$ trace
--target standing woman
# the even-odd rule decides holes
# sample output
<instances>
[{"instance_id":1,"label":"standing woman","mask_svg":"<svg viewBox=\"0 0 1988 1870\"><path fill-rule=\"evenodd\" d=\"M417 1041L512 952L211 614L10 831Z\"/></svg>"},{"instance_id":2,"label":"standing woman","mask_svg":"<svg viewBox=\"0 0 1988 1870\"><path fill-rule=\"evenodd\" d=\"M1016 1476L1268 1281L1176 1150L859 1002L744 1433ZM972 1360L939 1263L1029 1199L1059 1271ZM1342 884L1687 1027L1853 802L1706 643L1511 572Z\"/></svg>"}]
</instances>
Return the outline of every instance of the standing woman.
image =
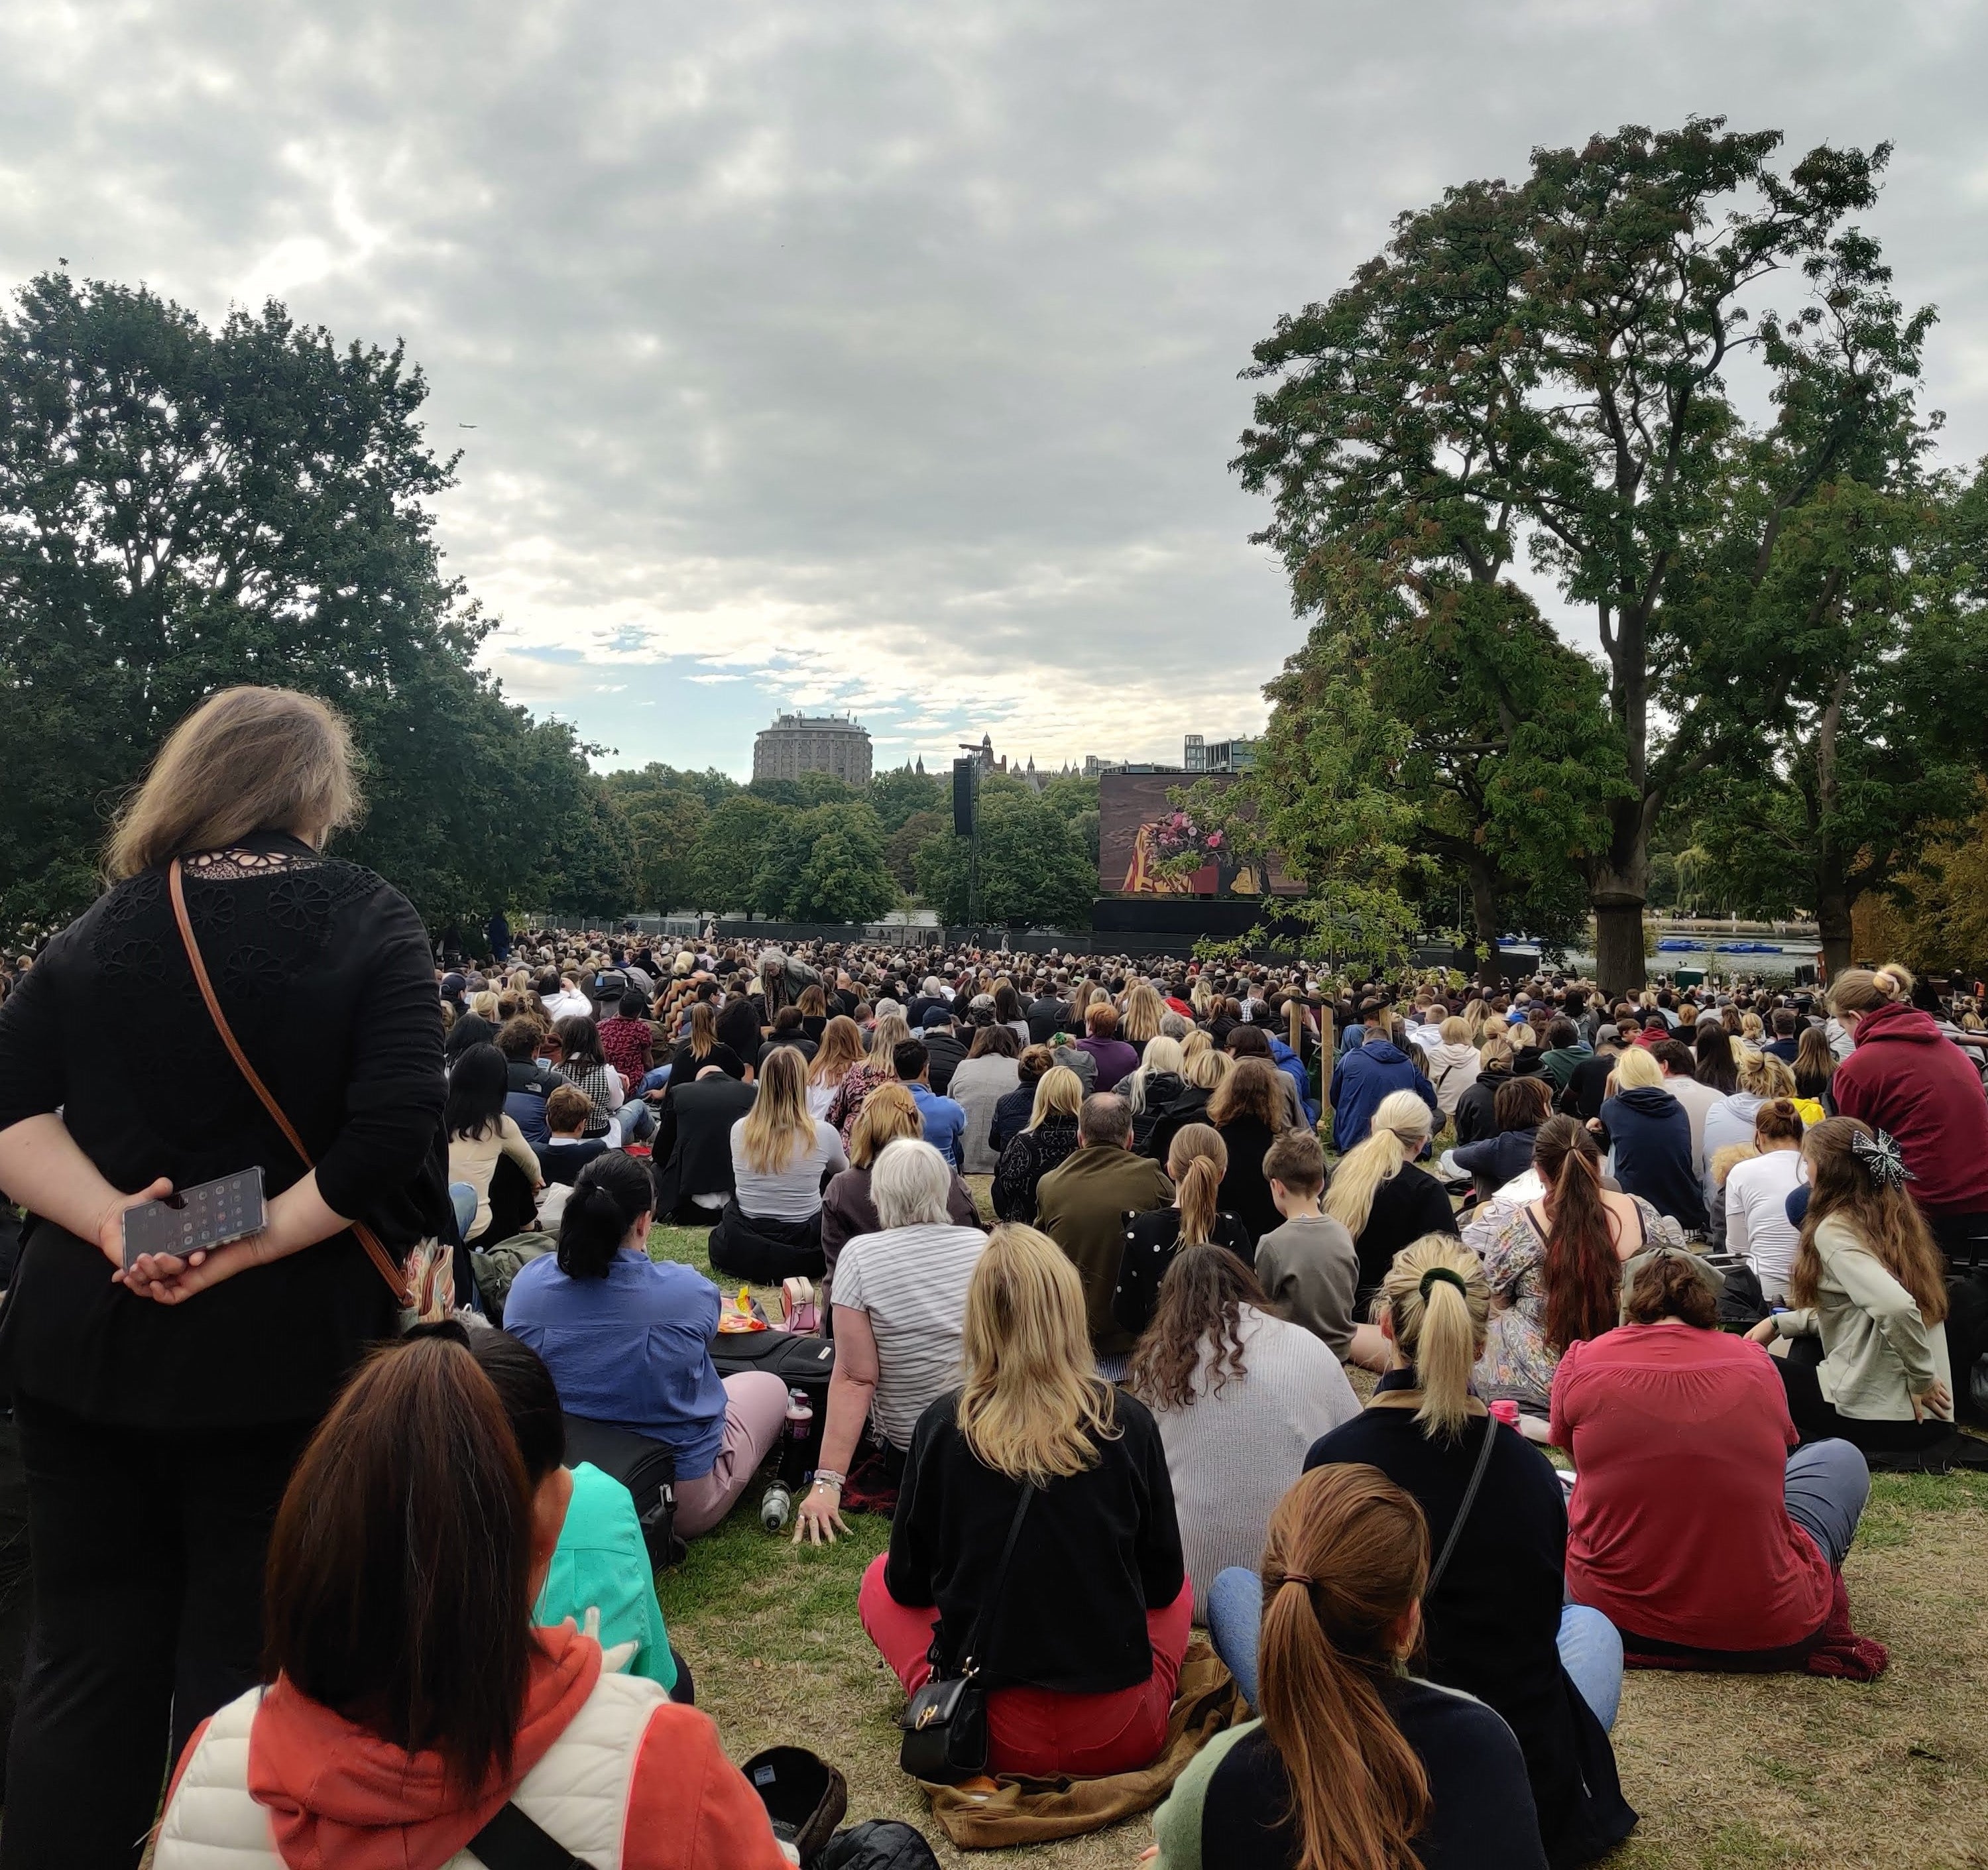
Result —
<instances>
[{"instance_id":1,"label":"standing woman","mask_svg":"<svg viewBox=\"0 0 1988 1870\"><path fill-rule=\"evenodd\" d=\"M173 731L110 840L108 892L58 937L0 1013L0 1182L33 1218L0 1327L0 1385L13 1393L28 1482L37 1605L11 1751L2 1864L133 1865L157 1809L162 1767L201 1720L259 1679L263 1560L274 1514L296 1458L365 1346L393 1331L400 1301L350 1228L363 1219L391 1259L451 1225L440 1120L444 1097L440 1013L426 932L407 901L373 874L320 852L357 808L348 730L323 703L284 690L240 687L215 695ZM255 1167L270 1199L262 1233L185 1261L153 1257L121 1273L123 1211L144 1200ZM198 989L176 921L169 877L178 864L191 931L228 1026L316 1165L303 1162L231 1058ZM130 1099L133 1074L171 1094Z\"/></svg>"}]
</instances>

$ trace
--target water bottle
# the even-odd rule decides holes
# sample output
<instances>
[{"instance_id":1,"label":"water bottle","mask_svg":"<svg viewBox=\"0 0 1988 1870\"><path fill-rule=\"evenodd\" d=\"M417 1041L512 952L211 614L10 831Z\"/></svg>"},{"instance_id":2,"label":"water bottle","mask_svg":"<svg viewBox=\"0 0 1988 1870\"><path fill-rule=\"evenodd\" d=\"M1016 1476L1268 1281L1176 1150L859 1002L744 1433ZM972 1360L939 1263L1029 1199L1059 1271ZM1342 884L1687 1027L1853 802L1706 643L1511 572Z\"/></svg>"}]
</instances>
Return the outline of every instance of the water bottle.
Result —
<instances>
[{"instance_id":1,"label":"water bottle","mask_svg":"<svg viewBox=\"0 0 1988 1870\"><path fill-rule=\"evenodd\" d=\"M777 1534L783 1530L790 1517L792 1501L789 1489L777 1473L762 1496L759 1512L762 1525L767 1532Z\"/></svg>"}]
</instances>

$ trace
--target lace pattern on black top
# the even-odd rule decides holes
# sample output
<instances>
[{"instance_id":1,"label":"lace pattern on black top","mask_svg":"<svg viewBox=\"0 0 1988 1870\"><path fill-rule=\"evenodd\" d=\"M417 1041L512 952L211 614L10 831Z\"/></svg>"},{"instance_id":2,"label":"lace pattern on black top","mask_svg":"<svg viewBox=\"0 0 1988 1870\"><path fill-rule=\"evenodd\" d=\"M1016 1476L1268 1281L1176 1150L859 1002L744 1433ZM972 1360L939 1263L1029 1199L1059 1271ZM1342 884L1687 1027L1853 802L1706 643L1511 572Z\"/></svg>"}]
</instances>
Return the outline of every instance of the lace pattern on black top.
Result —
<instances>
[{"instance_id":1,"label":"lace pattern on black top","mask_svg":"<svg viewBox=\"0 0 1988 1870\"><path fill-rule=\"evenodd\" d=\"M323 867L324 860L286 851L259 853L236 846L224 849L193 854L181 858L182 871L188 876L215 881Z\"/></svg>"}]
</instances>

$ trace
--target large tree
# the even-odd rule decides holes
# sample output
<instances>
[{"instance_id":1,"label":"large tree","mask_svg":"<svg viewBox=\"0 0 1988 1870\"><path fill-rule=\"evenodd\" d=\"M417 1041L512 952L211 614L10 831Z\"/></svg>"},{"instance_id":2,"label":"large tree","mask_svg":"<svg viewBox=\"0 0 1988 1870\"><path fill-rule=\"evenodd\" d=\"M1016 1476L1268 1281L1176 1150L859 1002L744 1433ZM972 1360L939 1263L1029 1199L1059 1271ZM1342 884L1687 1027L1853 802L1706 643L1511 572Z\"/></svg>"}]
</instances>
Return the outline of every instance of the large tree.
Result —
<instances>
[{"instance_id":1,"label":"large tree","mask_svg":"<svg viewBox=\"0 0 1988 1870\"><path fill-rule=\"evenodd\" d=\"M1834 476L1900 451L1927 314L1905 319L1888 299L1876 247L1845 221L1872 204L1887 152L1817 149L1783 173L1772 165L1779 133L1726 133L1722 120L1694 119L1673 132L1630 127L1575 150L1536 150L1525 182L1472 181L1398 221L1389 246L1330 301L1286 319L1256 350L1253 374L1270 380L1236 464L1247 485L1274 498L1266 539L1283 553L1299 587L1315 568L1346 553L1387 562L1426 557L1425 541L1469 581L1495 583L1525 550L1535 571L1595 621L1615 746L1611 770L1600 776L1607 835L1596 848L1572 851L1596 917L1600 979L1613 990L1641 981L1650 836L1667 799L1733 743L1733 695L1709 673L1729 668L1736 593L1768 575L1787 516ZM1774 418L1756 430L1736 406L1727 380L1736 356L1751 350L1766 371ZM1785 317L1753 309L1772 276L1791 274L1800 303ZM1737 498L1740 462L1760 498Z\"/></svg>"},{"instance_id":2,"label":"large tree","mask_svg":"<svg viewBox=\"0 0 1988 1870\"><path fill-rule=\"evenodd\" d=\"M1087 854L1077 828L1021 782L996 776L982 779L979 803L980 855L979 905L982 922L1076 929L1088 927L1096 879L1094 861ZM917 856L916 871L921 891L949 925L962 925L969 920L971 845L948 829L931 837Z\"/></svg>"},{"instance_id":3,"label":"large tree","mask_svg":"<svg viewBox=\"0 0 1988 1870\"><path fill-rule=\"evenodd\" d=\"M636 897L644 908L658 913L701 907L695 853L698 841L712 810L739 790L737 783L715 769L679 770L658 762L641 768L610 773L604 783L626 815L633 843Z\"/></svg>"},{"instance_id":4,"label":"large tree","mask_svg":"<svg viewBox=\"0 0 1988 1870\"><path fill-rule=\"evenodd\" d=\"M431 923L477 925L493 906L527 904L550 882L548 859L560 829L591 805L584 751L564 726L532 722L472 665L489 625L440 568L431 502L451 482L453 464L429 449L419 421L426 385L401 354L296 326L279 305L232 313L218 328L150 292L52 274L30 281L0 325L0 744L7 746L7 785L0 790L0 928L59 924L89 901L107 817L174 723L215 688L240 682L282 684L325 696L350 719L365 771L369 815L338 847L401 885Z\"/></svg>"}]
</instances>

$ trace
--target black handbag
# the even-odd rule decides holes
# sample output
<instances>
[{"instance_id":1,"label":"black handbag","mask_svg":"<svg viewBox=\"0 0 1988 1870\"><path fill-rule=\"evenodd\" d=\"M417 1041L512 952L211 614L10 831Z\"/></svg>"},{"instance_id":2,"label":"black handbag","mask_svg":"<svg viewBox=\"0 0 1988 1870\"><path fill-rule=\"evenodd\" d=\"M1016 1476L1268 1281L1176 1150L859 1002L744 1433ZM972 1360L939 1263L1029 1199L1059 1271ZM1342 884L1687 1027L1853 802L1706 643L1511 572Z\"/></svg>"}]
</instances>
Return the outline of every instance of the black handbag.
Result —
<instances>
[{"instance_id":1,"label":"black handbag","mask_svg":"<svg viewBox=\"0 0 1988 1870\"><path fill-rule=\"evenodd\" d=\"M935 1674L911 1695L898 1721L904 1731L899 1759L902 1770L927 1783L952 1783L986 1772L989 1756L986 1689L981 1682L982 1638L987 1635L1034 1487L1025 1483L958 1675L942 1679Z\"/></svg>"},{"instance_id":2,"label":"black handbag","mask_svg":"<svg viewBox=\"0 0 1988 1870\"><path fill-rule=\"evenodd\" d=\"M658 1570L680 1564L686 1555L685 1543L674 1533L676 1471L674 1452L664 1442L616 1426L567 1414L563 1419L569 1464L586 1462L624 1486L631 1495L651 1562Z\"/></svg>"}]
</instances>

